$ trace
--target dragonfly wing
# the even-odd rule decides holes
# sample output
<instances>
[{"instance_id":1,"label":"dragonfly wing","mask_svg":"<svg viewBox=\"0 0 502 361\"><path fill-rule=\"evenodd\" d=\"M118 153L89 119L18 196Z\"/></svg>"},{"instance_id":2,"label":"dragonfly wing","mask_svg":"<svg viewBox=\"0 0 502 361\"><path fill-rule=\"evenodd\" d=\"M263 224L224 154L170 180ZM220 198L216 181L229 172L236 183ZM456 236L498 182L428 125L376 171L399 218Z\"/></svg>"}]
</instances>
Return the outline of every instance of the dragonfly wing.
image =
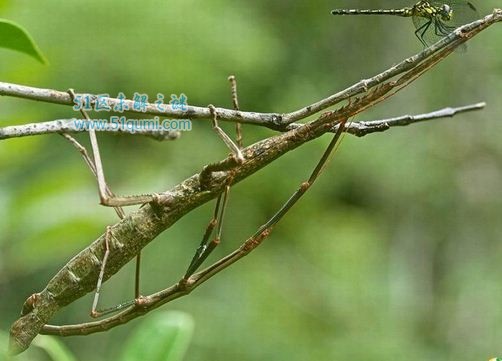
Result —
<instances>
[{"instance_id":1,"label":"dragonfly wing","mask_svg":"<svg viewBox=\"0 0 502 361\"><path fill-rule=\"evenodd\" d=\"M457 2L453 2L451 6L454 12L453 21L457 27L472 22L481 18L481 17L475 6L471 2L467 1L459 1Z\"/></svg>"},{"instance_id":2,"label":"dragonfly wing","mask_svg":"<svg viewBox=\"0 0 502 361\"><path fill-rule=\"evenodd\" d=\"M481 18L475 6L471 1L461 0L440 0L438 1L430 1L431 5L438 7L440 7L446 4L450 6L453 12L452 20L443 22L448 26L453 27L458 27L466 24Z\"/></svg>"}]
</instances>

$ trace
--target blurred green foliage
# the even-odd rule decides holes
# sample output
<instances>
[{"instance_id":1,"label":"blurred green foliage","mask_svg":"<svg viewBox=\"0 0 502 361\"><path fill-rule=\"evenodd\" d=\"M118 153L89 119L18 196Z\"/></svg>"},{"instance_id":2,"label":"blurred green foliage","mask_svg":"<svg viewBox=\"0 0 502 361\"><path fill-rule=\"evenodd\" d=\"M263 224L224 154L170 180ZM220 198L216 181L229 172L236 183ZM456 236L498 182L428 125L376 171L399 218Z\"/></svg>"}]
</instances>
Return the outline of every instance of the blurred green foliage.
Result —
<instances>
[{"instance_id":1,"label":"blurred green foliage","mask_svg":"<svg viewBox=\"0 0 502 361\"><path fill-rule=\"evenodd\" d=\"M121 359L123 361L151 360L152 361L182 361L185 355L192 337L194 325L192 317L183 312L175 311L169 311L167 312L161 312L157 315L150 315L140 326L125 347Z\"/></svg>"},{"instance_id":2,"label":"blurred green foliage","mask_svg":"<svg viewBox=\"0 0 502 361\"><path fill-rule=\"evenodd\" d=\"M160 312L155 315L150 315L144 320L141 323L137 330L123 344L124 348L122 354L118 361L134 361L138 360L161 361L183 361L193 333L193 320L190 315L179 311L168 311L166 312ZM57 337L49 336L38 336L34 341L31 349L27 352L15 357L10 356L7 349L8 339L7 333L0 332L0 360L4 360L8 361L15 360L20 361L38 359L34 357L36 351L43 351L43 354L53 361L76 361L76 359L63 343Z\"/></svg>"},{"instance_id":3,"label":"blurred green foliage","mask_svg":"<svg viewBox=\"0 0 502 361\"><path fill-rule=\"evenodd\" d=\"M480 360L502 353L502 293L500 259L502 252L502 144L501 140L502 47L500 26L495 25L470 41L467 54L455 54L394 97L360 116L357 121L432 111L439 108L486 101L489 106L483 111L357 139L347 136L332 163L306 197L287 215L260 249L186 297L163 307L189 312L197 324L186 360L376 360L405 359ZM0 8L0 16L24 25L51 62L47 68L27 57L0 48L0 80L54 89L98 93L142 93L187 94L189 104L231 107L227 75L236 74L242 110L284 112L299 108L372 75L422 49L408 19L379 17L335 18L328 12L335 7L394 7L410 4L406 1L278 1L183 0L138 2L132 1L15 1ZM55 272L117 219L113 210L99 206L95 182L78 153L59 135L0 141L0 328L7 331L28 295L43 288ZM116 194L133 194L166 190L229 152L206 121L194 121L193 130L175 142L161 143L139 137L98 135L107 179ZM311 170L329 139L324 138L300 148L232 189L223 241L210 260L232 251L281 205ZM197 246L213 207L210 203L184 218L144 249L141 292L147 294L178 281ZM123 353L125 337L141 322L137 320L109 332L63 340L79 360L114 360ZM0 101L0 126L74 117L69 107L3 97ZM112 305L132 297L134 265L129 265L103 286L103 306ZM52 321L57 324L87 320L91 302L90 295L69 306ZM245 144L273 134L270 130L244 126ZM477 1L482 15L501 5L499 0ZM44 358L31 350L33 360ZM235 127L223 124L230 134ZM77 138L87 145L85 134Z\"/></svg>"}]
</instances>

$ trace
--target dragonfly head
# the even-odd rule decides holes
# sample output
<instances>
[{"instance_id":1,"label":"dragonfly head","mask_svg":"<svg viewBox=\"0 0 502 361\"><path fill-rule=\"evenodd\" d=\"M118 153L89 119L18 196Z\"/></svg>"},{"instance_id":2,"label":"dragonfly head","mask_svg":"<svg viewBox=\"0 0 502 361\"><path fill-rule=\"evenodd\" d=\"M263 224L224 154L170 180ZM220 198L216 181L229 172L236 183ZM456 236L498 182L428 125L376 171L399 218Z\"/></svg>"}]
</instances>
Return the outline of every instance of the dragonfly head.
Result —
<instances>
[{"instance_id":1,"label":"dragonfly head","mask_svg":"<svg viewBox=\"0 0 502 361\"><path fill-rule=\"evenodd\" d=\"M447 4L443 4L440 9L439 14L440 15L442 20L445 21L449 21L451 20L453 15L453 11L449 5Z\"/></svg>"}]
</instances>

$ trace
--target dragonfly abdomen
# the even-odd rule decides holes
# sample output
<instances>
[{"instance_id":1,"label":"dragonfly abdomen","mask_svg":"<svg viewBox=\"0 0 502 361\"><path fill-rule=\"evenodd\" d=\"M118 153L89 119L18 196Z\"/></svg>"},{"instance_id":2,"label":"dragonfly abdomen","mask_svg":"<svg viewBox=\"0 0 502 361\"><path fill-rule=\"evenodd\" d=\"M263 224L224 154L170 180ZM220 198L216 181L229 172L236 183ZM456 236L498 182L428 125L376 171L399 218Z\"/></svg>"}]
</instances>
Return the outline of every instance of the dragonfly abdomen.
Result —
<instances>
[{"instance_id":1,"label":"dragonfly abdomen","mask_svg":"<svg viewBox=\"0 0 502 361\"><path fill-rule=\"evenodd\" d=\"M404 8L402 9L335 9L330 12L334 15L390 15L406 17L414 15L411 8Z\"/></svg>"}]
</instances>

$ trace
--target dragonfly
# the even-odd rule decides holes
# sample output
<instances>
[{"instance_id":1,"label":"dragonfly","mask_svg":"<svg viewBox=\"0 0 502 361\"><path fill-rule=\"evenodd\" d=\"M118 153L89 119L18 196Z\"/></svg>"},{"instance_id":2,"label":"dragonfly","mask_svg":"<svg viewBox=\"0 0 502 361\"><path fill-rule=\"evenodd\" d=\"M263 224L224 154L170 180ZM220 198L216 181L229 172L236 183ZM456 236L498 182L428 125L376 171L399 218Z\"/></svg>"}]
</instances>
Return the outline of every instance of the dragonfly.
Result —
<instances>
[{"instance_id":1,"label":"dragonfly","mask_svg":"<svg viewBox=\"0 0 502 361\"><path fill-rule=\"evenodd\" d=\"M421 0L416 3L412 6L399 9L335 9L330 12L334 15L389 15L405 17L411 17L416 28L415 35L425 47L429 46L450 33L459 26L464 25L479 18L476 7L470 1L460 0L427 1Z\"/></svg>"}]
</instances>

